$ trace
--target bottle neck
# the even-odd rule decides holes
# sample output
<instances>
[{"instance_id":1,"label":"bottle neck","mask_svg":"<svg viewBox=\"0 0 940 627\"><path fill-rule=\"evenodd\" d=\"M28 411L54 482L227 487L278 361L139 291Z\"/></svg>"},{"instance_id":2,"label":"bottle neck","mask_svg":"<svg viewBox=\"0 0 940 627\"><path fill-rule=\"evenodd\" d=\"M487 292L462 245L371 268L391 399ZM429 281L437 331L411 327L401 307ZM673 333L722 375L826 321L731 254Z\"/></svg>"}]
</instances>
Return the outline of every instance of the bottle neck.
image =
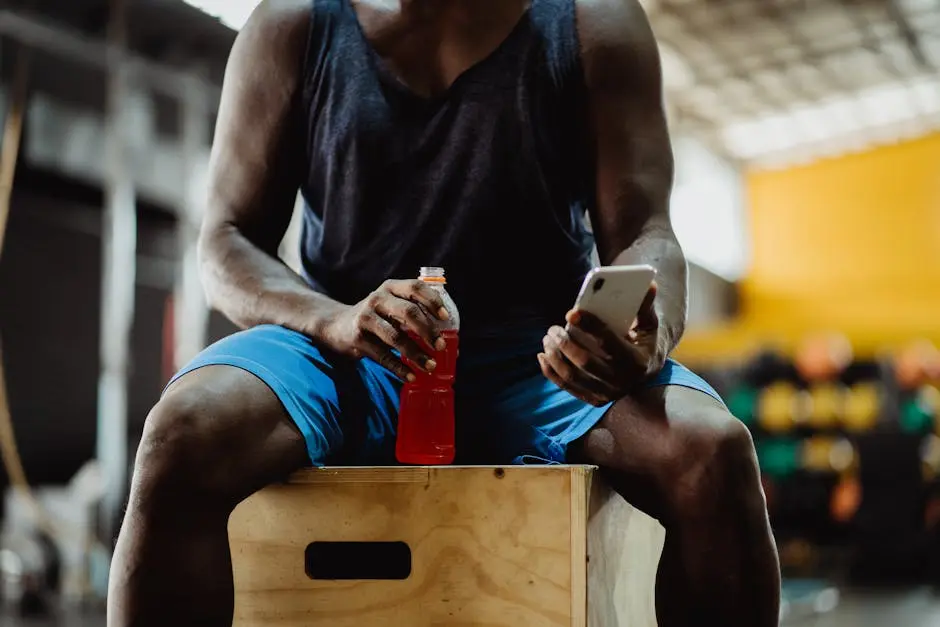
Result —
<instances>
[{"instance_id":1,"label":"bottle neck","mask_svg":"<svg viewBox=\"0 0 940 627\"><path fill-rule=\"evenodd\" d=\"M446 284L446 281L444 269L440 267L420 267L419 280L430 283L435 283Z\"/></svg>"}]
</instances>

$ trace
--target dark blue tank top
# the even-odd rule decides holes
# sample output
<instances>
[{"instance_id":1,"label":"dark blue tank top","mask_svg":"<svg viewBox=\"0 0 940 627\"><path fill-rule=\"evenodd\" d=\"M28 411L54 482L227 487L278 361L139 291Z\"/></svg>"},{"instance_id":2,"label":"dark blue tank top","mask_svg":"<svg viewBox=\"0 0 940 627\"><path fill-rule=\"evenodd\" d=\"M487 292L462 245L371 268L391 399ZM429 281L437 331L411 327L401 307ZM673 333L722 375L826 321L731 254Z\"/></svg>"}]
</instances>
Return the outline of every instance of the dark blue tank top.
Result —
<instances>
[{"instance_id":1,"label":"dark blue tank top","mask_svg":"<svg viewBox=\"0 0 940 627\"><path fill-rule=\"evenodd\" d=\"M540 329L561 322L592 262L593 239L585 224L585 211L593 196L593 171L573 0L535 0L506 40L490 55L466 71L443 95L427 98L414 94L393 75L367 40L349 0L314 0L303 88L303 106L307 113L306 142L307 173L301 189L305 202L301 256L305 278L313 288L347 304L356 303L388 278L416 278L420 265L445 267L449 290L461 312L462 336L489 335L519 327Z\"/></svg>"}]
</instances>

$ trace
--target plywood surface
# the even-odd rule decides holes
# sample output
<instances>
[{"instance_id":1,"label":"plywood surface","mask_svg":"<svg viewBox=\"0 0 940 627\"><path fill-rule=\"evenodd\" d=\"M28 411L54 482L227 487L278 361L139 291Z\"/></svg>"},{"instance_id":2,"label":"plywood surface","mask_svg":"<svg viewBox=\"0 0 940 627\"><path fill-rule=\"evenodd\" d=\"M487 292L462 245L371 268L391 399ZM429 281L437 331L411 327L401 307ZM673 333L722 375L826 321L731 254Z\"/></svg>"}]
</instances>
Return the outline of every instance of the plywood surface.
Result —
<instances>
[{"instance_id":1,"label":"plywood surface","mask_svg":"<svg viewBox=\"0 0 940 627\"><path fill-rule=\"evenodd\" d=\"M592 486L587 534L588 556L588 623L590 627L656 627L654 592L656 573L665 539L665 530L658 522L630 505L601 481L595 480Z\"/></svg>"},{"instance_id":2,"label":"plywood surface","mask_svg":"<svg viewBox=\"0 0 940 627\"><path fill-rule=\"evenodd\" d=\"M294 476L289 484L269 487L239 506L229 522L236 590L235 627L438 627L554 627L655 627L654 579L665 536L664 528L609 489L590 466L553 466L549 467L339 468L309 470ZM412 576L399 581L313 581L305 574L304 550L313 541L404 542L412 549Z\"/></svg>"},{"instance_id":3,"label":"plywood surface","mask_svg":"<svg viewBox=\"0 0 940 627\"><path fill-rule=\"evenodd\" d=\"M308 471L294 478L291 484L267 488L238 507L229 522L236 590L235 626L240 627L359 627L382 624L389 627L540 626L569 626L580 608L572 607L572 556L572 482L576 483L574 496L583 502L592 469L585 467L535 467L499 469L479 467L473 468L332 469ZM414 567L411 577L402 581L312 581L304 573L304 550L313 541L404 541L411 547Z\"/></svg>"}]
</instances>

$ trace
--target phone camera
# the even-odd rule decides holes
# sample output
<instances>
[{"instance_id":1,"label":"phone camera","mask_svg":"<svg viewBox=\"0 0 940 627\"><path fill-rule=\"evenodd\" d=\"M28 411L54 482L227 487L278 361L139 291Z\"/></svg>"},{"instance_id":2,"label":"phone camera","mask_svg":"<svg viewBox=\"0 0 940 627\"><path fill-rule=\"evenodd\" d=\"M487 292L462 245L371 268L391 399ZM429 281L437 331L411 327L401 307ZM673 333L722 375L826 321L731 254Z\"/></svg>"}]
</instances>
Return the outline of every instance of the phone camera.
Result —
<instances>
[{"instance_id":1,"label":"phone camera","mask_svg":"<svg viewBox=\"0 0 940 627\"><path fill-rule=\"evenodd\" d=\"M605 282L605 278L598 278L593 284L593 291L596 292L600 291L602 289Z\"/></svg>"}]
</instances>

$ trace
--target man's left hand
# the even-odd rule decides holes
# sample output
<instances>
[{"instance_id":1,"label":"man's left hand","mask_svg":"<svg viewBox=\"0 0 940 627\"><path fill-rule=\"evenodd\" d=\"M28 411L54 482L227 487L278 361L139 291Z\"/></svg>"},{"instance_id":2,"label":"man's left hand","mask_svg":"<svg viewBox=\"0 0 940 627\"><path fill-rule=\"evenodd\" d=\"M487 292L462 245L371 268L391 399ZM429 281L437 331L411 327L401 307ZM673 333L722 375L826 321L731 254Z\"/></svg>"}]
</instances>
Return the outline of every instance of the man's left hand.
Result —
<instances>
[{"instance_id":1,"label":"man's left hand","mask_svg":"<svg viewBox=\"0 0 940 627\"><path fill-rule=\"evenodd\" d=\"M623 338L591 314L576 309L567 314L567 327L553 326L543 340L544 352L537 355L543 374L550 380L576 397L594 406L601 406L624 397L638 386L659 372L665 362L666 356L658 316L655 310L656 285L653 283L627 336Z\"/></svg>"}]
</instances>

